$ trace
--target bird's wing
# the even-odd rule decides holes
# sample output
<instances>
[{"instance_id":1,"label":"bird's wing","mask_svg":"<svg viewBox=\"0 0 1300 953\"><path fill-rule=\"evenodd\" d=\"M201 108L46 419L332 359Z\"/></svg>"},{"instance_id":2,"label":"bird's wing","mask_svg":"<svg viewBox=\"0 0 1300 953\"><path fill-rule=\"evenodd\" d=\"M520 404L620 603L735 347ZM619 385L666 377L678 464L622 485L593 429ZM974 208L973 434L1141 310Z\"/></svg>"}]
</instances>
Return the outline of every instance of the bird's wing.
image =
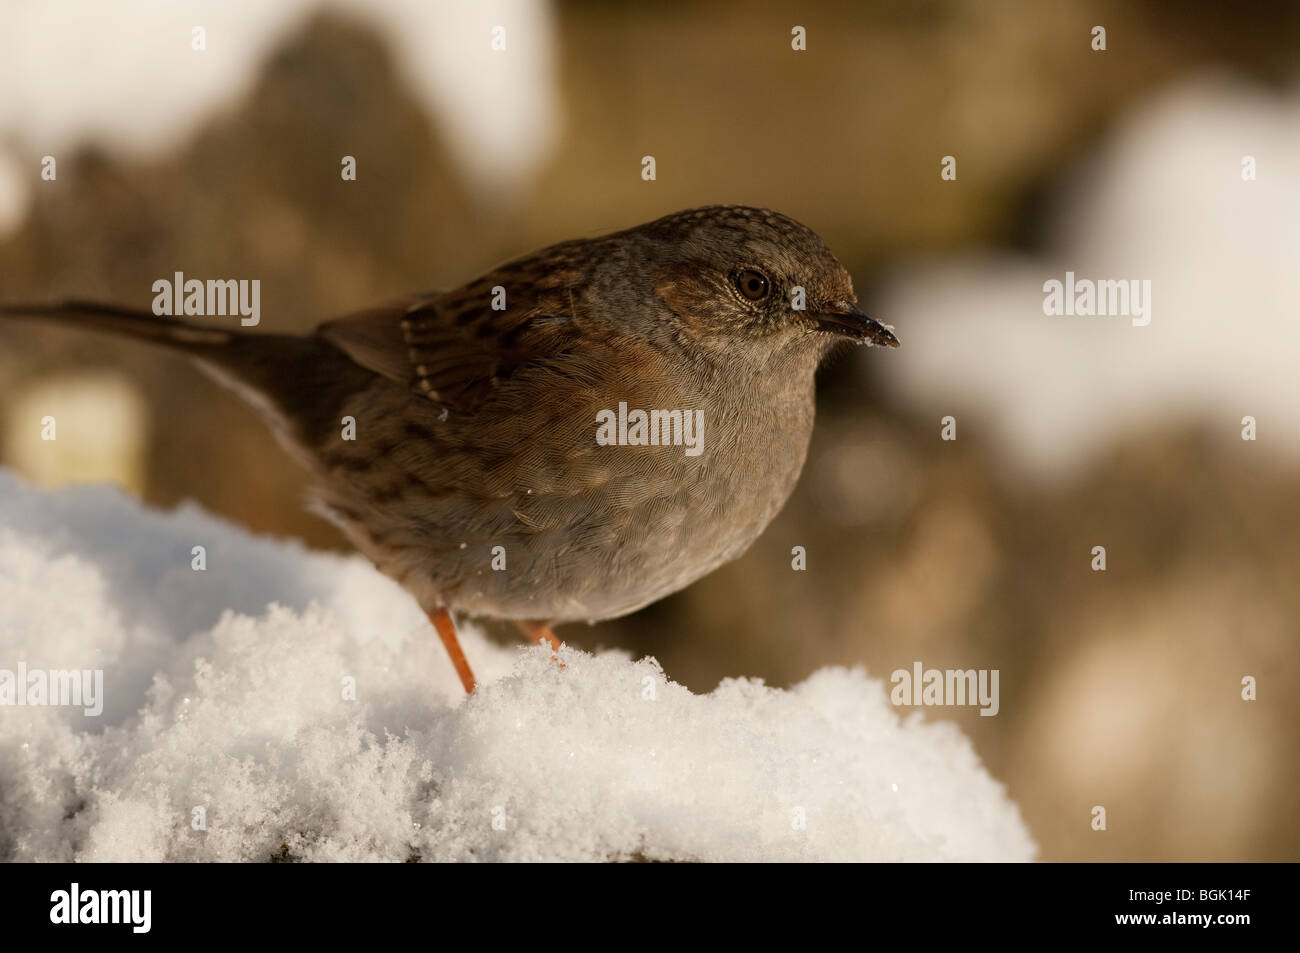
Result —
<instances>
[{"instance_id":1,"label":"bird's wing","mask_svg":"<svg viewBox=\"0 0 1300 953\"><path fill-rule=\"evenodd\" d=\"M494 310L491 287L480 282L455 292L414 295L355 313L323 325L316 332L360 365L390 380L408 385L435 402L470 412L522 367L555 358L567 351L581 334L573 310L573 296L562 288L533 293L532 300L507 299L505 310Z\"/></svg>"}]
</instances>

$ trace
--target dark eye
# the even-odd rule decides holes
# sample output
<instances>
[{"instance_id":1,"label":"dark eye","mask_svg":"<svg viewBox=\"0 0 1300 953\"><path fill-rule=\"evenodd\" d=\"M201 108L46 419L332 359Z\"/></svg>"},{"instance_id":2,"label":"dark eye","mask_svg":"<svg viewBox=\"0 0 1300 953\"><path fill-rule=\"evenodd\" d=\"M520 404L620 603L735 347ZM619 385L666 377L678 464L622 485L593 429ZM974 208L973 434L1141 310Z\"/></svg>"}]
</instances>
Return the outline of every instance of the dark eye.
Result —
<instances>
[{"instance_id":1,"label":"dark eye","mask_svg":"<svg viewBox=\"0 0 1300 953\"><path fill-rule=\"evenodd\" d=\"M751 269L746 269L737 273L734 278L735 285L741 294L749 300L754 301L762 300L769 294L770 284L768 278L758 271Z\"/></svg>"}]
</instances>

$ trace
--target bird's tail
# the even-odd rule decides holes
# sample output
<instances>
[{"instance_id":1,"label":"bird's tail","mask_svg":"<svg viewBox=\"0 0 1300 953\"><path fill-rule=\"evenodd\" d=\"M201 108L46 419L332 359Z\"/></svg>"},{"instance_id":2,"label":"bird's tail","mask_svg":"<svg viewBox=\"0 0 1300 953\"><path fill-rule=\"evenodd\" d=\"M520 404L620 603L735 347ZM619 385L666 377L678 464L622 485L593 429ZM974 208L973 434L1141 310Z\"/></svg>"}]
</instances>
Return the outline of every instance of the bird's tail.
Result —
<instances>
[{"instance_id":1,"label":"bird's tail","mask_svg":"<svg viewBox=\"0 0 1300 953\"><path fill-rule=\"evenodd\" d=\"M45 321L111 332L140 339L179 350L200 354L213 348L229 345L236 334L226 330L201 328L169 317L159 316L143 310L127 308L109 304L74 300L28 304L0 304L0 317Z\"/></svg>"},{"instance_id":2,"label":"bird's tail","mask_svg":"<svg viewBox=\"0 0 1300 953\"><path fill-rule=\"evenodd\" d=\"M204 370L233 389L287 432L304 441L309 435L301 432L319 414L333 412L351 388L356 390L370 375L317 335L259 334L191 325L174 318L110 304L71 300L51 303L25 304L0 304L0 318L15 318L111 332L181 352L197 359Z\"/></svg>"}]
</instances>

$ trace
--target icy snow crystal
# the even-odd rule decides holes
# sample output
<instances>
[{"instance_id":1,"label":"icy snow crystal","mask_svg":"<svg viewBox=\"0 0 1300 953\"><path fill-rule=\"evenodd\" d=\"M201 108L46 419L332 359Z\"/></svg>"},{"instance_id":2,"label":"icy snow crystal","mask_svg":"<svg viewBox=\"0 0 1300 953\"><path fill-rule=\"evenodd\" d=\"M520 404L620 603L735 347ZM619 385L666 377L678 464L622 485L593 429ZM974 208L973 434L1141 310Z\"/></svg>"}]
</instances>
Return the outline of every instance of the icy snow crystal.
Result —
<instances>
[{"instance_id":1,"label":"icy snow crystal","mask_svg":"<svg viewBox=\"0 0 1300 953\"><path fill-rule=\"evenodd\" d=\"M545 649L497 646L470 628L462 635L482 681L477 695L466 700L431 628L408 596L360 559L307 552L298 545L253 537L189 507L162 515L104 488L37 493L0 472L0 668L102 669L106 703L98 719L74 707L0 707L0 860L593 860L629 858L721 860L1028 860L1036 850L1017 812L956 727L894 712L883 684L860 669L825 668L788 692L733 678L702 696L673 683L654 660L562 649L560 667ZM192 547L206 547L207 570L191 569Z\"/></svg>"}]
</instances>

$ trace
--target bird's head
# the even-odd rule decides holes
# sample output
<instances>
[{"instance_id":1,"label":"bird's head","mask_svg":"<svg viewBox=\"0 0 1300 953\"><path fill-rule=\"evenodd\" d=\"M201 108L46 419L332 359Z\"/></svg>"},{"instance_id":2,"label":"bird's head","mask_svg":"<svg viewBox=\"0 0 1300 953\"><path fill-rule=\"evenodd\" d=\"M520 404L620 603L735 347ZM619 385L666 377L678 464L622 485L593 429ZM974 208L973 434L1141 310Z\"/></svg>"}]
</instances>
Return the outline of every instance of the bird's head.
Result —
<instances>
[{"instance_id":1,"label":"bird's head","mask_svg":"<svg viewBox=\"0 0 1300 953\"><path fill-rule=\"evenodd\" d=\"M782 214L762 209L740 206L714 206L677 213L611 237L629 248L631 256L610 256L621 276L634 275L657 304L655 319L676 325L673 329L705 346L735 346L741 341L751 341L756 348L802 347L820 354L838 340L895 348L899 342L890 329L860 311L850 276L815 232Z\"/></svg>"}]
</instances>

